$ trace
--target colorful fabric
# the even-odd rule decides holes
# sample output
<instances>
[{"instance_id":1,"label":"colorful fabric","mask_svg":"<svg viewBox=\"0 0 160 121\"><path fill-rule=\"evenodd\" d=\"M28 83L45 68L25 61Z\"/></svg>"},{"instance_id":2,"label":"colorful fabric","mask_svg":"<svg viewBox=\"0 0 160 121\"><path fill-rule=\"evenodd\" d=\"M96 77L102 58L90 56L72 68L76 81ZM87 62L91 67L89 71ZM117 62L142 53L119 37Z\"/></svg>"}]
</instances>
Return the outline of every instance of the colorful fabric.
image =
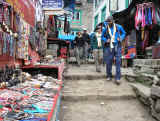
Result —
<instances>
[{"instance_id":1,"label":"colorful fabric","mask_svg":"<svg viewBox=\"0 0 160 121\"><path fill-rule=\"evenodd\" d=\"M145 27L145 17L144 12L144 8L142 6L142 27Z\"/></svg>"},{"instance_id":2,"label":"colorful fabric","mask_svg":"<svg viewBox=\"0 0 160 121\"><path fill-rule=\"evenodd\" d=\"M151 8L148 8L149 12L148 10L148 19L150 26L152 23L152 17Z\"/></svg>"},{"instance_id":3,"label":"colorful fabric","mask_svg":"<svg viewBox=\"0 0 160 121\"><path fill-rule=\"evenodd\" d=\"M47 119L45 118L28 118L30 119L20 120L21 121L47 121Z\"/></svg>"},{"instance_id":4,"label":"colorful fabric","mask_svg":"<svg viewBox=\"0 0 160 121\"><path fill-rule=\"evenodd\" d=\"M154 24L157 24L155 13L155 7L153 5L152 10L152 19Z\"/></svg>"}]
</instances>

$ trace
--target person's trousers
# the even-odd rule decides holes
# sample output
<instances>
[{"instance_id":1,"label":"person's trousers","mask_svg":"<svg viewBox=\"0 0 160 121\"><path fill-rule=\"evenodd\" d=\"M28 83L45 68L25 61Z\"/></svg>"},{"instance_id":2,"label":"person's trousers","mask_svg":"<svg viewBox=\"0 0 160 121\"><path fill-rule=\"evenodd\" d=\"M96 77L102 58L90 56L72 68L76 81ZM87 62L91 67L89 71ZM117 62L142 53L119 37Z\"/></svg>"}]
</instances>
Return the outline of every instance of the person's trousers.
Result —
<instances>
[{"instance_id":1,"label":"person's trousers","mask_svg":"<svg viewBox=\"0 0 160 121\"><path fill-rule=\"evenodd\" d=\"M106 66L106 71L107 77L113 78L112 77L112 66L114 58L115 58L116 73L115 78L116 80L120 80L121 76L121 68L120 70L121 66L121 46L119 45L117 46L112 49L109 47L105 47L104 50L104 55Z\"/></svg>"},{"instance_id":2,"label":"person's trousers","mask_svg":"<svg viewBox=\"0 0 160 121\"><path fill-rule=\"evenodd\" d=\"M78 64L79 66L82 62L83 56L83 47L77 47L76 46L75 51L76 60Z\"/></svg>"},{"instance_id":3,"label":"person's trousers","mask_svg":"<svg viewBox=\"0 0 160 121\"><path fill-rule=\"evenodd\" d=\"M103 50L101 49L95 49L93 50L95 65L96 63L96 71L101 71L101 69L103 58Z\"/></svg>"},{"instance_id":4,"label":"person's trousers","mask_svg":"<svg viewBox=\"0 0 160 121\"><path fill-rule=\"evenodd\" d=\"M84 49L84 57L85 63L87 61L89 54L88 49L89 51L89 46L87 42L85 42Z\"/></svg>"}]
</instances>

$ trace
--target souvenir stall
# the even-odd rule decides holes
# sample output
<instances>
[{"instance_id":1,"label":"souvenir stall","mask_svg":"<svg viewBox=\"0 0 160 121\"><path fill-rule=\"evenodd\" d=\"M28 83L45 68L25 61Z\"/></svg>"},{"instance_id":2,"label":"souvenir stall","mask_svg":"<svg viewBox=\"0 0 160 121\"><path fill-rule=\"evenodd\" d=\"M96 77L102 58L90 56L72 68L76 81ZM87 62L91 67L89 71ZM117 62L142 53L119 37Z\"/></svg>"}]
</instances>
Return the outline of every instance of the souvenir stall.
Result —
<instances>
[{"instance_id":1,"label":"souvenir stall","mask_svg":"<svg viewBox=\"0 0 160 121\"><path fill-rule=\"evenodd\" d=\"M50 121L52 117L54 121L57 120L57 111L60 101L60 92L62 85L62 75L64 67L64 64L62 60L55 60L51 58L47 58L42 61L38 53L41 53L41 49L44 45L43 40L38 40L34 37L36 33L34 24L34 17L31 15L29 15L30 12L27 13L28 17L23 12L28 10L24 4L22 0L15 4L15 0L11 1L7 0L12 6L5 2L0 2L0 47L0 66L4 68L0 68L0 120L5 121L13 121L11 120L18 121ZM33 7L28 8L34 13ZM42 37L42 33L41 35L37 35L37 38ZM20 6L23 6L23 10L16 10L21 9ZM26 72L30 69L30 74ZM17 4L19 7L15 8ZM38 32L43 33L41 30ZM28 5L34 5L29 3ZM27 19L31 17L33 19ZM53 71L54 69L58 72ZM22 68L24 72L20 69Z\"/></svg>"},{"instance_id":2,"label":"souvenir stall","mask_svg":"<svg viewBox=\"0 0 160 121\"><path fill-rule=\"evenodd\" d=\"M113 16L117 23L121 24L124 28L126 30L127 34L132 42L130 43L137 43L135 44L130 45L135 48L136 51L133 52L133 48L132 47L132 55L128 53L122 57L126 58L134 56L133 55L133 54L137 54L133 57L140 58L155 58L154 55L157 55L153 53L159 53L154 50L157 48L158 44L159 33L158 35L160 29L159 28L160 22L159 24L160 18L160 5L159 3L160 1L156 0L152 1L153 0L143 0L139 1L133 0L127 9L124 10L120 12L113 14ZM131 33L134 29L134 35L136 36L132 36ZM130 49L127 50L130 51ZM133 41L134 38L134 42Z\"/></svg>"}]
</instances>

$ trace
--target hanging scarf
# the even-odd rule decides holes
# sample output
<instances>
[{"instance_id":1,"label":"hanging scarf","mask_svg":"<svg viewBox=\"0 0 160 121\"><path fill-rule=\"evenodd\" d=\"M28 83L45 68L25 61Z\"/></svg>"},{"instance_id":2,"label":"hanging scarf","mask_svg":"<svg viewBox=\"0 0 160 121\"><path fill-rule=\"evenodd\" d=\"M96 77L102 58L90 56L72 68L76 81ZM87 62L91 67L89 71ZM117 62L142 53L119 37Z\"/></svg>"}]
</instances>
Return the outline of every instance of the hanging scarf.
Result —
<instances>
[{"instance_id":1,"label":"hanging scarf","mask_svg":"<svg viewBox=\"0 0 160 121\"><path fill-rule=\"evenodd\" d=\"M148 12L146 7L145 10L145 24L148 25L149 24L148 19Z\"/></svg>"},{"instance_id":2,"label":"hanging scarf","mask_svg":"<svg viewBox=\"0 0 160 121\"><path fill-rule=\"evenodd\" d=\"M113 25L113 36L112 34L111 29L108 24L108 29L111 40L110 43L110 48L114 48L113 42L115 41L116 28L115 22Z\"/></svg>"},{"instance_id":3,"label":"hanging scarf","mask_svg":"<svg viewBox=\"0 0 160 121\"><path fill-rule=\"evenodd\" d=\"M156 10L156 11L155 15L156 19L158 25L160 25L160 12L158 7Z\"/></svg>"},{"instance_id":4,"label":"hanging scarf","mask_svg":"<svg viewBox=\"0 0 160 121\"><path fill-rule=\"evenodd\" d=\"M135 27L138 31L138 6L137 9L135 17Z\"/></svg>"},{"instance_id":5,"label":"hanging scarf","mask_svg":"<svg viewBox=\"0 0 160 121\"><path fill-rule=\"evenodd\" d=\"M155 7L153 5L152 15L152 19L154 24L158 24L157 23L155 15Z\"/></svg>"},{"instance_id":6,"label":"hanging scarf","mask_svg":"<svg viewBox=\"0 0 160 121\"><path fill-rule=\"evenodd\" d=\"M151 8L149 8L148 16L148 20L150 25L152 24L152 19Z\"/></svg>"},{"instance_id":7,"label":"hanging scarf","mask_svg":"<svg viewBox=\"0 0 160 121\"><path fill-rule=\"evenodd\" d=\"M142 27L145 27L145 17L144 12L144 8L142 6Z\"/></svg>"}]
</instances>

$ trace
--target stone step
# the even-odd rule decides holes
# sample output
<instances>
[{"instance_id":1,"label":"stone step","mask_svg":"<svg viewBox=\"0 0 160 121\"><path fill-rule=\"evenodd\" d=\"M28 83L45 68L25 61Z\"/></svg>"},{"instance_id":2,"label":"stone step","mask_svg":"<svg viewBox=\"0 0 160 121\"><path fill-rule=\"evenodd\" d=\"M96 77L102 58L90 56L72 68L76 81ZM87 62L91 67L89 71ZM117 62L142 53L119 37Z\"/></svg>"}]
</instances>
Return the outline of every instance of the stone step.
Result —
<instances>
[{"instance_id":1,"label":"stone step","mask_svg":"<svg viewBox=\"0 0 160 121\"><path fill-rule=\"evenodd\" d=\"M125 99L136 98L136 96L132 89L129 85L130 84L123 79L125 78L122 78L121 82L122 82L120 86L118 86L112 81L107 81L103 79L91 80L76 80L70 81L66 80L64 83L63 94L63 99L66 100L76 100L74 101L81 100L92 100L103 99L107 100L112 99Z\"/></svg>"},{"instance_id":2,"label":"stone step","mask_svg":"<svg viewBox=\"0 0 160 121\"><path fill-rule=\"evenodd\" d=\"M130 84L134 90L137 96L140 100L140 102L141 100L143 104L144 103L146 105L150 106L151 104L150 100L151 94L151 88L150 88L139 83L130 83Z\"/></svg>"},{"instance_id":3,"label":"stone step","mask_svg":"<svg viewBox=\"0 0 160 121\"><path fill-rule=\"evenodd\" d=\"M62 101L61 114L60 120L63 121L155 121L151 116L145 109L136 99L131 99L133 100L117 100L113 101L111 100L103 101L105 100L87 101L77 101L79 102L71 101Z\"/></svg>"},{"instance_id":4,"label":"stone step","mask_svg":"<svg viewBox=\"0 0 160 121\"><path fill-rule=\"evenodd\" d=\"M136 96L131 94L124 94L122 95L80 95L74 96L76 95L72 96L74 95L62 95L62 100L67 101L86 101L101 100L127 100L136 99Z\"/></svg>"}]
</instances>

